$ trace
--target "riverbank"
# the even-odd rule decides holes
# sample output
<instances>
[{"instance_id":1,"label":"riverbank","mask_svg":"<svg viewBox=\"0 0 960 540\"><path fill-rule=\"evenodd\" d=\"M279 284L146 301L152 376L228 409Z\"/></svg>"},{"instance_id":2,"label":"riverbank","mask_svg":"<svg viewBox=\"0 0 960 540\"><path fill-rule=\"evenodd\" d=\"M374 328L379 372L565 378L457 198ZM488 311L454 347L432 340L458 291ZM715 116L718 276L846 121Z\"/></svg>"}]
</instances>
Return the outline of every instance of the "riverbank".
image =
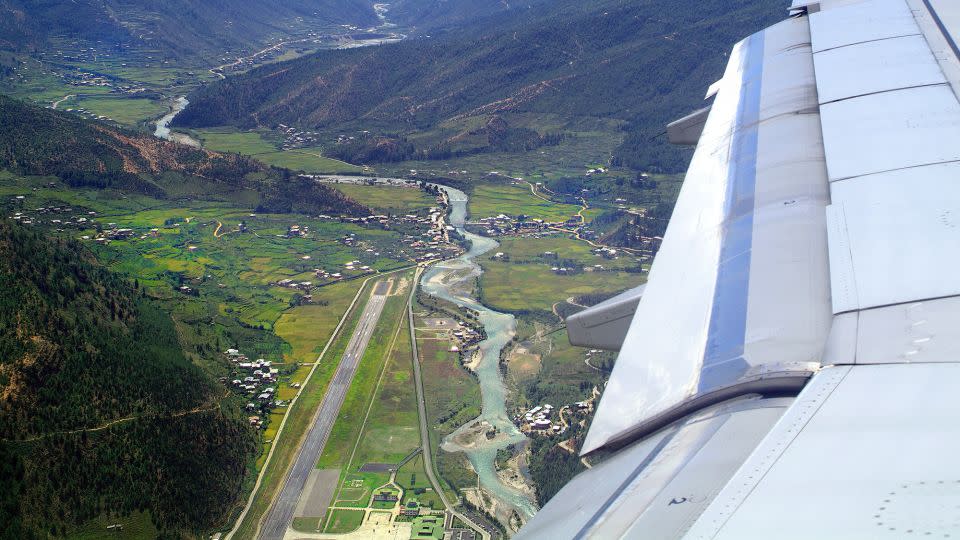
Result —
<instances>
[{"instance_id":1,"label":"riverbank","mask_svg":"<svg viewBox=\"0 0 960 540\"><path fill-rule=\"evenodd\" d=\"M493 311L468 294L472 287L466 286L483 273L475 259L499 246L495 240L468 232L464 228L469 197L461 191L445 186L437 186L447 193L451 211L449 217L450 225L471 244L470 250L460 257L438 263L425 273L421 281L421 288L429 294L475 312L488 337L478 344L479 359L471 358L471 364L481 388L482 411L480 416L457 429L442 440L441 449L448 452L464 452L478 476L480 487L494 502L491 506L504 524L509 526L514 511L524 520L532 516L537 509L532 490L519 475L502 476L495 465L497 451L513 444L522 443L526 438L510 420L506 412L507 391L499 367L501 351L512 339L516 331L516 322L513 315Z\"/></svg>"},{"instance_id":2,"label":"riverbank","mask_svg":"<svg viewBox=\"0 0 960 540\"><path fill-rule=\"evenodd\" d=\"M200 142L185 134L171 131L169 125L175 117L189 105L189 102L184 95L173 100L170 111L156 122L154 135L159 138L187 145L198 148L202 146Z\"/></svg>"}]
</instances>

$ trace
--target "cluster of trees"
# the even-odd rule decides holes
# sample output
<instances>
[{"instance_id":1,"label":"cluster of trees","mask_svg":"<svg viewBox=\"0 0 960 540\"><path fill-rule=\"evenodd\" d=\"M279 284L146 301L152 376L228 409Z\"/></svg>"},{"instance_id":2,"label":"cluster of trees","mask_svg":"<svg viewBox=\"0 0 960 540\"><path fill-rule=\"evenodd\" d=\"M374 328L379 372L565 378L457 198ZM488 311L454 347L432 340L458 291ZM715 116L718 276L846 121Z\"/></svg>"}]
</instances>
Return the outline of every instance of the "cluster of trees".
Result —
<instances>
[{"instance_id":1,"label":"cluster of trees","mask_svg":"<svg viewBox=\"0 0 960 540\"><path fill-rule=\"evenodd\" d=\"M534 129L509 127L505 124L490 122L479 134L486 135L484 144L462 145L448 141L444 141L425 148L419 148L404 136L362 136L330 146L325 152L328 156L352 163L364 164L379 163L389 163L413 160L442 160L490 152L526 152L545 146L555 146L567 137L562 132L541 134Z\"/></svg>"},{"instance_id":2,"label":"cluster of trees","mask_svg":"<svg viewBox=\"0 0 960 540\"><path fill-rule=\"evenodd\" d=\"M61 534L103 513L121 515L147 510L160 530L199 533L220 524L239 493L247 467L257 451L255 436L234 402L225 400L220 386L185 357L169 315L119 277L99 266L85 248L75 241L48 238L36 230L4 221L0 222L0 384L4 389L0 402L0 514L0 537L30 538Z\"/></svg>"},{"instance_id":3,"label":"cluster of trees","mask_svg":"<svg viewBox=\"0 0 960 540\"><path fill-rule=\"evenodd\" d=\"M529 472L536 486L536 494L538 505L544 505L575 476L586 469L576 453L571 453L557 446L562 436L531 437L530 450ZM579 440L578 436L580 429L575 423L562 438L573 438Z\"/></svg>"},{"instance_id":4,"label":"cluster of trees","mask_svg":"<svg viewBox=\"0 0 960 540\"><path fill-rule=\"evenodd\" d=\"M276 169L277 181L261 185L261 200L255 211L266 213L289 213L318 214L330 212L336 215L370 215L370 209L350 199L338 190L304 177L293 174L283 169Z\"/></svg>"}]
</instances>

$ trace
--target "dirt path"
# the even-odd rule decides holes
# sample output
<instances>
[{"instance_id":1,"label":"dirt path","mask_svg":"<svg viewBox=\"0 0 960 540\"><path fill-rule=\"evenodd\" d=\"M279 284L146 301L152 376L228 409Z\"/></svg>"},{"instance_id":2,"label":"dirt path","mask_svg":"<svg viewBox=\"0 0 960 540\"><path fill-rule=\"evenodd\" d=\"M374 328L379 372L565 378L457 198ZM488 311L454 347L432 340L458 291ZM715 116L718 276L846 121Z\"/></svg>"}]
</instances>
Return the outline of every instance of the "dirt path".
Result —
<instances>
[{"instance_id":1,"label":"dirt path","mask_svg":"<svg viewBox=\"0 0 960 540\"><path fill-rule=\"evenodd\" d=\"M530 188L532 195L540 199L550 203L557 204L556 202L539 194L536 190L535 185L530 182L525 180L524 182L527 183Z\"/></svg>"},{"instance_id":2,"label":"dirt path","mask_svg":"<svg viewBox=\"0 0 960 540\"><path fill-rule=\"evenodd\" d=\"M217 226L213 234L215 238L220 238L224 236L230 232L230 231L225 232L221 234L220 233L221 230L223 226L222 222L218 221L217 222Z\"/></svg>"},{"instance_id":3,"label":"dirt path","mask_svg":"<svg viewBox=\"0 0 960 540\"><path fill-rule=\"evenodd\" d=\"M53 102L51 108L55 110L59 105L60 103L77 96L73 94L69 94Z\"/></svg>"},{"instance_id":4,"label":"dirt path","mask_svg":"<svg viewBox=\"0 0 960 540\"><path fill-rule=\"evenodd\" d=\"M29 442L57 435L66 435L84 432L90 433L105 430L115 425L132 421L145 417L146 415L132 415L116 419L96 427L54 432L47 433L24 439L15 440L17 442ZM222 399L226 398L230 391L222 396L212 405L196 407L192 409L178 412L168 415L168 417L175 418L182 417L188 415L211 411L219 407ZM11 439L6 439L9 441L15 441Z\"/></svg>"}]
</instances>

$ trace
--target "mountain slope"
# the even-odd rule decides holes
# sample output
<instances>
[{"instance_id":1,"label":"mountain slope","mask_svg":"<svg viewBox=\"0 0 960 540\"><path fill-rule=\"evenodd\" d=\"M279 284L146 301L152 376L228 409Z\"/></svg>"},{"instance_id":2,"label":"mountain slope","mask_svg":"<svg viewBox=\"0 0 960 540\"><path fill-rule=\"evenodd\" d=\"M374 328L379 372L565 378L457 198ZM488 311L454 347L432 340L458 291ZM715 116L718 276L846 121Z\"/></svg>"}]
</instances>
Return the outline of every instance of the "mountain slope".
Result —
<instances>
[{"instance_id":1,"label":"mountain slope","mask_svg":"<svg viewBox=\"0 0 960 540\"><path fill-rule=\"evenodd\" d=\"M78 525L103 513L119 517L138 511L148 512L159 530L197 534L222 523L229 505L239 494L247 463L256 451L256 439L237 408L224 399L224 390L183 356L170 317L113 274L99 267L83 247L73 241L51 240L21 226L0 221L0 483L0 537L19 538L61 536Z\"/></svg>"},{"instance_id":2,"label":"mountain slope","mask_svg":"<svg viewBox=\"0 0 960 540\"><path fill-rule=\"evenodd\" d=\"M785 2L758 2L751 0L605 0L587 3L570 0L558 0L492 16L433 39L423 39L367 49L321 52L312 56L265 67L203 87L190 96L191 106L177 117L175 123L188 128L229 124L244 127L291 124L314 128L350 122L408 132L431 128L453 119L508 113L557 113L567 117L601 117L625 121L626 141L616 154L616 160L639 169L653 166L670 171L683 170L686 157L660 140L649 141L663 131L663 124L702 104L703 89L721 75L730 43L782 16Z\"/></svg>"},{"instance_id":3,"label":"mountain slope","mask_svg":"<svg viewBox=\"0 0 960 540\"><path fill-rule=\"evenodd\" d=\"M227 196L232 192L252 192L257 198L262 209L277 212L303 211L308 213L361 214L368 213L368 209L343 196L341 192L323 185L303 182L289 171L269 167L251 158L235 154L216 153L166 141L147 135L82 119L71 114L40 108L0 94L0 168L28 175L55 175L74 187L110 188L142 193L157 197L193 195L203 197Z\"/></svg>"},{"instance_id":4,"label":"mountain slope","mask_svg":"<svg viewBox=\"0 0 960 540\"><path fill-rule=\"evenodd\" d=\"M374 25L377 20L370 3L363 0L300 0L293 2L278 0L207 0L200 2L185 0L168 0L160 3L143 0L76 0L72 2L53 0L0 0L0 49L27 50L46 47L58 38L96 43L100 41L110 46L144 46L177 56L184 57L206 52L245 48L285 29L298 18L307 19L317 24L339 24Z\"/></svg>"}]
</instances>

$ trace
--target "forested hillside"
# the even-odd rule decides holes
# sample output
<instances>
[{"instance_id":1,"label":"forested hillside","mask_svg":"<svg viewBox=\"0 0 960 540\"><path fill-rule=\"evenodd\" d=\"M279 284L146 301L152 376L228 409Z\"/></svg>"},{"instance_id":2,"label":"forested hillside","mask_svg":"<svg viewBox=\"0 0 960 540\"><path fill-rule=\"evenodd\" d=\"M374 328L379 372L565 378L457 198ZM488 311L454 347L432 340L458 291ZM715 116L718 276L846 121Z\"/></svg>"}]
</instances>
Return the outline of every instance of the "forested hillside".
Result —
<instances>
[{"instance_id":1,"label":"forested hillside","mask_svg":"<svg viewBox=\"0 0 960 540\"><path fill-rule=\"evenodd\" d=\"M280 32L296 18L306 18L318 23L368 25L375 24L377 20L370 3L363 0L303 0L292 2L277 0L207 0L200 2L185 0L168 0L161 2L138 0L78 0L71 2L44 0L0 0L0 49L17 50L43 49L58 39L86 41L120 49L131 47L144 47L159 51L162 55L179 57L208 56L214 61L215 51L246 48L267 37Z\"/></svg>"},{"instance_id":2,"label":"forested hillside","mask_svg":"<svg viewBox=\"0 0 960 540\"><path fill-rule=\"evenodd\" d=\"M662 136L665 123L701 105L705 88L721 75L732 43L782 17L786 1L762 2L751 0L606 0L591 2L559 0L492 15L430 39L419 39L374 48L321 52L304 58L265 67L203 87L190 96L191 106L177 117L175 123L186 128L221 125L273 127L280 123L319 128L349 123L402 136L470 117L486 118L509 113L558 114L565 118L597 117L621 120L627 136L612 161L639 169L681 170L686 166L687 153L668 146Z\"/></svg>"},{"instance_id":3,"label":"forested hillside","mask_svg":"<svg viewBox=\"0 0 960 540\"><path fill-rule=\"evenodd\" d=\"M473 22L479 18L510 10L521 11L529 9L530 4L542 2L547 0L533 0L521 3L512 3L505 1L447 0L396 0L389 4L388 19L394 23L410 29L415 32L427 31L432 32L442 31L457 25Z\"/></svg>"},{"instance_id":4,"label":"forested hillside","mask_svg":"<svg viewBox=\"0 0 960 540\"><path fill-rule=\"evenodd\" d=\"M168 533L199 533L223 522L229 501L238 497L246 468L256 449L254 434L223 389L183 356L171 319L138 291L102 267L76 242L48 239L38 232L0 220L0 484L0 538L60 537L75 527L101 514L121 516L137 511L148 512L157 528Z\"/></svg>"},{"instance_id":5,"label":"forested hillside","mask_svg":"<svg viewBox=\"0 0 960 540\"><path fill-rule=\"evenodd\" d=\"M151 136L82 119L74 115L41 108L0 95L0 167L21 174L58 176L73 187L113 188L162 197L186 194L209 197L225 192L249 192L258 199L263 209L280 213L293 211L290 201L296 200L298 209L310 213L367 213L367 209L345 197L338 191L323 185L306 186L288 171L269 167L251 158L237 154L221 154L161 140Z\"/></svg>"}]
</instances>

